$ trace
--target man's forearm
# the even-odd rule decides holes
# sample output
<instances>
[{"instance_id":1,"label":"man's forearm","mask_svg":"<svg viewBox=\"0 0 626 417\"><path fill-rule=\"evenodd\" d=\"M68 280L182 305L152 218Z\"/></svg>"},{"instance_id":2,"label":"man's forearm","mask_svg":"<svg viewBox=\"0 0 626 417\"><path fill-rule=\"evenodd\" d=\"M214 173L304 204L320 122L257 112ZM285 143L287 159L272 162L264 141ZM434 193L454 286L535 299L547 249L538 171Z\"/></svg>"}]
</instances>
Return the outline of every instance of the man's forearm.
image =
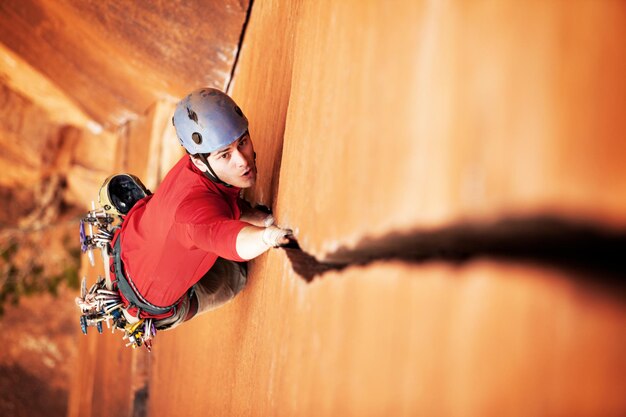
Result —
<instances>
[{"instance_id":1,"label":"man's forearm","mask_svg":"<svg viewBox=\"0 0 626 417\"><path fill-rule=\"evenodd\" d=\"M251 225L243 228L237 236L236 243L236 251L241 258L248 260L253 259L272 247L263 241L263 233L266 228Z\"/></svg>"},{"instance_id":2,"label":"man's forearm","mask_svg":"<svg viewBox=\"0 0 626 417\"><path fill-rule=\"evenodd\" d=\"M249 225L240 230L236 240L236 251L241 258L248 260L255 258L272 247L288 243L288 236L291 236L291 230L279 228L275 226L265 227L260 227Z\"/></svg>"}]
</instances>

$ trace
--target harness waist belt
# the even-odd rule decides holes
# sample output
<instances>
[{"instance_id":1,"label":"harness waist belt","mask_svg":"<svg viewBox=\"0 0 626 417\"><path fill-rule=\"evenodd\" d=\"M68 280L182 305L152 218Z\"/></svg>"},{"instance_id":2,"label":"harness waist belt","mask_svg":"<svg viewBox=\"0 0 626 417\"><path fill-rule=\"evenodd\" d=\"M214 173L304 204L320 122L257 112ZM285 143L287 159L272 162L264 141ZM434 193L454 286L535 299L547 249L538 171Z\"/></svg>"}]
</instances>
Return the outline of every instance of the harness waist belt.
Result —
<instances>
[{"instance_id":1,"label":"harness waist belt","mask_svg":"<svg viewBox=\"0 0 626 417\"><path fill-rule=\"evenodd\" d=\"M129 302L133 306L137 307L140 310L152 315L162 315L168 313L175 314L177 305L179 304L181 300L167 307L161 307L150 303L141 296L135 287L130 278L126 276L121 259L121 234L118 234L117 238L113 247L114 269L115 275L117 279L116 283L119 290Z\"/></svg>"}]
</instances>

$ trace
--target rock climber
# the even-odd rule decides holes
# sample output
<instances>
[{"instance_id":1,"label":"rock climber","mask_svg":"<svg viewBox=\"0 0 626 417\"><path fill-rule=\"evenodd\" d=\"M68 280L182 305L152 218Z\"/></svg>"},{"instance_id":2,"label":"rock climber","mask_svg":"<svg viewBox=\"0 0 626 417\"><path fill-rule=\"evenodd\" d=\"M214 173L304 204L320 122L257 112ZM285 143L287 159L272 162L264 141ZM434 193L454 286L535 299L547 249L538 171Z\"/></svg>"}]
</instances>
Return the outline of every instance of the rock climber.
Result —
<instances>
[{"instance_id":1,"label":"rock climber","mask_svg":"<svg viewBox=\"0 0 626 417\"><path fill-rule=\"evenodd\" d=\"M143 197L128 211L120 228L113 239L112 273L125 303L124 315L130 323L152 317L157 329L170 329L199 314L223 305L241 291L247 280L247 262L270 249L288 243L292 231L276 226L270 214L253 208L240 197L241 190L254 186L257 177L256 156L248 128L248 121L242 111L230 97L217 89L204 88L191 92L178 103L172 119L179 141L187 152L167 174L154 194ZM133 199L129 189L144 189L135 176L125 176L126 186L118 187L118 195L110 186L102 205L115 204L126 208L124 198Z\"/></svg>"}]
</instances>

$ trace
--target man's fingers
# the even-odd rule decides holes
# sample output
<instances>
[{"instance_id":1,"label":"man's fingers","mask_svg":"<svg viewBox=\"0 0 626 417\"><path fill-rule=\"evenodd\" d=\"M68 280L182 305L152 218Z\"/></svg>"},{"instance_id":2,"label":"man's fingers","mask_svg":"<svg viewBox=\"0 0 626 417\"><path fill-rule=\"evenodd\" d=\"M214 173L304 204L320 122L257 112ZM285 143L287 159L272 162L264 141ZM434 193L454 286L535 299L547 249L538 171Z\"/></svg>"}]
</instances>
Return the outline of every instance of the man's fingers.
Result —
<instances>
[{"instance_id":1,"label":"man's fingers","mask_svg":"<svg viewBox=\"0 0 626 417\"><path fill-rule=\"evenodd\" d=\"M289 236L292 236L293 232L289 229L282 229L276 226L271 226L266 228L263 232L262 237L264 243L269 246L276 247L289 242Z\"/></svg>"}]
</instances>

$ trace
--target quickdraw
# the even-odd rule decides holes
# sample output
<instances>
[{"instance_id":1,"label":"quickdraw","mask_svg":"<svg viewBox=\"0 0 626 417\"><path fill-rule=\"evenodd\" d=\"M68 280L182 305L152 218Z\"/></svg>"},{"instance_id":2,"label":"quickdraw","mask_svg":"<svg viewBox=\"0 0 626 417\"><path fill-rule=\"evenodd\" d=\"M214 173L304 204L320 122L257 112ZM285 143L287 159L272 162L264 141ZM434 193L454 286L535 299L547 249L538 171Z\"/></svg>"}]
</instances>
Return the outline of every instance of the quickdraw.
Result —
<instances>
[{"instance_id":1,"label":"quickdraw","mask_svg":"<svg viewBox=\"0 0 626 417\"><path fill-rule=\"evenodd\" d=\"M151 351L153 339L156 335L156 327L152 318L143 319L130 323L124 314L124 303L116 287L110 277L109 261L112 251L111 243L116 229L114 225L117 219L102 208L96 208L92 202L92 210L80 221L80 240L82 253L87 253L91 266L96 266L93 251L99 249L103 258L105 277L99 276L96 282L87 291L87 278L83 277L80 297L76 297L75 302L81 311L80 324L83 334L87 334L88 327L96 327L99 333L103 333L103 321L114 333L117 328L124 333L123 340L128 340L126 346L136 348L142 346ZM122 217L118 216L121 222Z\"/></svg>"},{"instance_id":2,"label":"quickdraw","mask_svg":"<svg viewBox=\"0 0 626 417\"><path fill-rule=\"evenodd\" d=\"M103 208L96 209L94 201L92 203L92 210L88 212L86 216L80 221L80 237L81 249L83 253L87 253L91 265L95 267L95 261L93 253L93 249L100 249L103 253L110 254L110 244L115 230L112 226L116 219L111 215L107 214ZM87 230L84 226L87 225ZM94 227L97 229L95 232Z\"/></svg>"},{"instance_id":3,"label":"quickdraw","mask_svg":"<svg viewBox=\"0 0 626 417\"><path fill-rule=\"evenodd\" d=\"M147 318L149 319L141 319L137 322L133 324L127 324L125 327L125 334L123 338L125 340L129 340L126 346L131 346L134 348L144 345L148 351L151 351L153 338L156 336L156 328L153 319Z\"/></svg>"},{"instance_id":4,"label":"quickdraw","mask_svg":"<svg viewBox=\"0 0 626 417\"><path fill-rule=\"evenodd\" d=\"M103 322L111 329L113 334L116 328L124 332L123 340L129 340L126 346L136 348L143 345L148 351L151 351L153 338L156 336L156 328L152 319L141 319L134 323L129 323L126 319L123 313L123 302L119 294L115 291L106 289L104 279L100 276L97 282L87 291L86 278L83 278L81 289L81 296L76 298L76 303L82 313L80 320L81 330L86 335L89 327L96 327L99 333L103 333Z\"/></svg>"},{"instance_id":5,"label":"quickdraw","mask_svg":"<svg viewBox=\"0 0 626 417\"><path fill-rule=\"evenodd\" d=\"M83 278L81 288L81 296L76 298L76 303L82 313L80 320L81 329L84 334L87 334L88 327L92 326L96 327L99 333L103 333L102 322L106 322L108 328L125 328L126 324L126 320L121 311L123 304L121 298L117 292L105 289L104 278L99 277L98 281L87 291L86 278ZM113 321L113 326L110 325Z\"/></svg>"}]
</instances>

